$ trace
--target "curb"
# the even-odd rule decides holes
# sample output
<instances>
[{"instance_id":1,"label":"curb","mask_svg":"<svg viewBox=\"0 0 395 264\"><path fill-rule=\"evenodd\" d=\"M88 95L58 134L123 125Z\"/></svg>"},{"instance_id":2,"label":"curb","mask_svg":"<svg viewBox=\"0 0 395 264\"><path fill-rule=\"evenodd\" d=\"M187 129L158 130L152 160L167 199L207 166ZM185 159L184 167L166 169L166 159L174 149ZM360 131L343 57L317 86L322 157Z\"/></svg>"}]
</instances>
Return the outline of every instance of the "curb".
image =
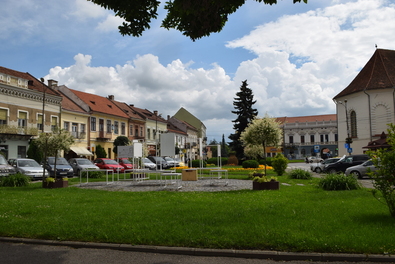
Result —
<instances>
[{"instance_id":1,"label":"curb","mask_svg":"<svg viewBox=\"0 0 395 264\"><path fill-rule=\"evenodd\" d=\"M359 262L395 262L395 256L387 255L352 254L312 253L303 253L271 251L247 250L217 249L188 248L184 247L147 246L141 245L118 244L104 243L68 241L46 240L24 238L0 237L0 242L30 244L56 246L65 246L75 248L85 248L104 249L141 252L163 254L171 254L182 255L227 257L242 258L265 259L269 259L277 261L293 261L297 260L302 261L313 261L332 262L336 261Z\"/></svg>"}]
</instances>

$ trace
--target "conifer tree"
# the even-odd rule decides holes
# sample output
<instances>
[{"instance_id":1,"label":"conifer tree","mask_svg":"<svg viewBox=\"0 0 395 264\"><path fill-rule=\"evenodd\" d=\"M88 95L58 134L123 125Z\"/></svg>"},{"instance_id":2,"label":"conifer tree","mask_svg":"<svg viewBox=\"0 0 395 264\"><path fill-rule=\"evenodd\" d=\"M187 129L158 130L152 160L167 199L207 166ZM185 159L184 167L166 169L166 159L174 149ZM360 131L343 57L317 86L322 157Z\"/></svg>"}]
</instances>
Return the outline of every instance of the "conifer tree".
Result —
<instances>
[{"instance_id":1,"label":"conifer tree","mask_svg":"<svg viewBox=\"0 0 395 264\"><path fill-rule=\"evenodd\" d=\"M248 87L247 80L243 81L239 92L235 94L237 96L234 100L233 104L235 109L232 113L237 115L236 119L232 121L234 123L233 128L235 133L230 135L229 138L232 141L228 144L232 150L236 152L236 156L240 161L244 156L244 148L242 143L240 139L241 134L258 114L257 109L254 109L253 106L256 102L253 97L253 91Z\"/></svg>"}]
</instances>

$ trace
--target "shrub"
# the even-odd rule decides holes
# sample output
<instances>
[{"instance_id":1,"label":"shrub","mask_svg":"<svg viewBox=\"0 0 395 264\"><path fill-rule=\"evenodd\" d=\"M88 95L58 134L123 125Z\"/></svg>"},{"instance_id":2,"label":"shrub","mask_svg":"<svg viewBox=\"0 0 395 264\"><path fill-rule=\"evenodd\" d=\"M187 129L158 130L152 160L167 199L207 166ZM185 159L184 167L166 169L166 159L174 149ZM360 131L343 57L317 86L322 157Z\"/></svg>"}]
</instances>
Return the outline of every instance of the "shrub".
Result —
<instances>
[{"instance_id":1,"label":"shrub","mask_svg":"<svg viewBox=\"0 0 395 264\"><path fill-rule=\"evenodd\" d=\"M105 173L102 171L89 171L88 176L88 178L96 178L98 179L104 177ZM82 171L81 173L81 177L86 177L87 171Z\"/></svg>"},{"instance_id":2,"label":"shrub","mask_svg":"<svg viewBox=\"0 0 395 264\"><path fill-rule=\"evenodd\" d=\"M288 164L288 159L285 158L284 155L281 154L277 154L272 160L272 165L271 165L276 173L280 176L284 174Z\"/></svg>"},{"instance_id":3,"label":"shrub","mask_svg":"<svg viewBox=\"0 0 395 264\"><path fill-rule=\"evenodd\" d=\"M214 165L219 166L218 162L218 158L209 158L211 159L207 159L206 162L208 164L216 164ZM221 157L221 164L223 165L227 165L228 163L228 158L224 157Z\"/></svg>"},{"instance_id":4,"label":"shrub","mask_svg":"<svg viewBox=\"0 0 395 264\"><path fill-rule=\"evenodd\" d=\"M192 167L199 168L200 166L200 164L201 160L193 160L192 163ZM203 161L203 167L206 167L207 166L207 162L205 161Z\"/></svg>"},{"instance_id":5,"label":"shrub","mask_svg":"<svg viewBox=\"0 0 395 264\"><path fill-rule=\"evenodd\" d=\"M328 174L319 180L318 187L319 187L325 190L352 190L361 188L361 187L356 178L352 177L349 177L343 174Z\"/></svg>"},{"instance_id":6,"label":"shrub","mask_svg":"<svg viewBox=\"0 0 395 264\"><path fill-rule=\"evenodd\" d=\"M238 165L239 162L238 159L235 154L233 155L229 154L231 155L228 159L228 160L227 164Z\"/></svg>"},{"instance_id":7,"label":"shrub","mask_svg":"<svg viewBox=\"0 0 395 264\"><path fill-rule=\"evenodd\" d=\"M2 185L0 186L9 187L20 187L29 185L30 181L30 178L27 176L23 174L19 173L11 175L4 177L3 178L0 183Z\"/></svg>"},{"instance_id":8,"label":"shrub","mask_svg":"<svg viewBox=\"0 0 395 264\"><path fill-rule=\"evenodd\" d=\"M266 157L266 161L265 159L261 159L259 160L259 164L263 165L272 166L272 162L273 158L271 157Z\"/></svg>"},{"instance_id":9,"label":"shrub","mask_svg":"<svg viewBox=\"0 0 395 264\"><path fill-rule=\"evenodd\" d=\"M311 179L312 177L312 176L311 172L302 169L298 169L298 168L296 169L292 169L289 173L289 178L294 179Z\"/></svg>"},{"instance_id":10,"label":"shrub","mask_svg":"<svg viewBox=\"0 0 395 264\"><path fill-rule=\"evenodd\" d=\"M245 160L244 162L243 160L242 167L245 168L259 168L259 164L258 161L254 160Z\"/></svg>"}]
</instances>

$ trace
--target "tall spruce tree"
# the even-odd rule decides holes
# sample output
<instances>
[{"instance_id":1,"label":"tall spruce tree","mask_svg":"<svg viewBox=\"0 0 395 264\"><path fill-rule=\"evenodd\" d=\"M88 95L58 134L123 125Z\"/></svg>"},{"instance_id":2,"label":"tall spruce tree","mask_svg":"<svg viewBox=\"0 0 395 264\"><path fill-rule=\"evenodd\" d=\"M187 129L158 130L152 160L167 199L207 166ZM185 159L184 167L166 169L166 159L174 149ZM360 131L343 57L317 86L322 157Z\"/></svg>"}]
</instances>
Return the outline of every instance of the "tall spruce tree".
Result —
<instances>
[{"instance_id":1,"label":"tall spruce tree","mask_svg":"<svg viewBox=\"0 0 395 264\"><path fill-rule=\"evenodd\" d=\"M236 119L232 121L234 123L233 128L235 133L230 135L229 138L232 141L228 144L232 150L236 152L236 156L240 161L244 156L244 148L242 143L240 139L241 134L252 120L258 115L257 109L254 109L253 106L256 102L253 98L252 90L248 87L247 80L243 81L239 92L235 94L237 96L234 100L233 104L236 110L231 112L237 115Z\"/></svg>"}]
</instances>

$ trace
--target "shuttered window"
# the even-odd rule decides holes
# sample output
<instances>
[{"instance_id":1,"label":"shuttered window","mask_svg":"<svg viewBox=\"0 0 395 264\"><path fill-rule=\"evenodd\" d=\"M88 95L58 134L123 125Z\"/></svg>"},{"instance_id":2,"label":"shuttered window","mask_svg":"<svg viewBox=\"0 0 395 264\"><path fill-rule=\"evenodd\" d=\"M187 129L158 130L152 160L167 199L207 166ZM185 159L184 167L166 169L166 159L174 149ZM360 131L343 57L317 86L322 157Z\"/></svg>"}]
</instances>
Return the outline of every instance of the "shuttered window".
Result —
<instances>
[{"instance_id":1,"label":"shuttered window","mask_svg":"<svg viewBox=\"0 0 395 264\"><path fill-rule=\"evenodd\" d=\"M0 109L0 125L3 125L7 124L7 113L8 113L7 109Z\"/></svg>"}]
</instances>

